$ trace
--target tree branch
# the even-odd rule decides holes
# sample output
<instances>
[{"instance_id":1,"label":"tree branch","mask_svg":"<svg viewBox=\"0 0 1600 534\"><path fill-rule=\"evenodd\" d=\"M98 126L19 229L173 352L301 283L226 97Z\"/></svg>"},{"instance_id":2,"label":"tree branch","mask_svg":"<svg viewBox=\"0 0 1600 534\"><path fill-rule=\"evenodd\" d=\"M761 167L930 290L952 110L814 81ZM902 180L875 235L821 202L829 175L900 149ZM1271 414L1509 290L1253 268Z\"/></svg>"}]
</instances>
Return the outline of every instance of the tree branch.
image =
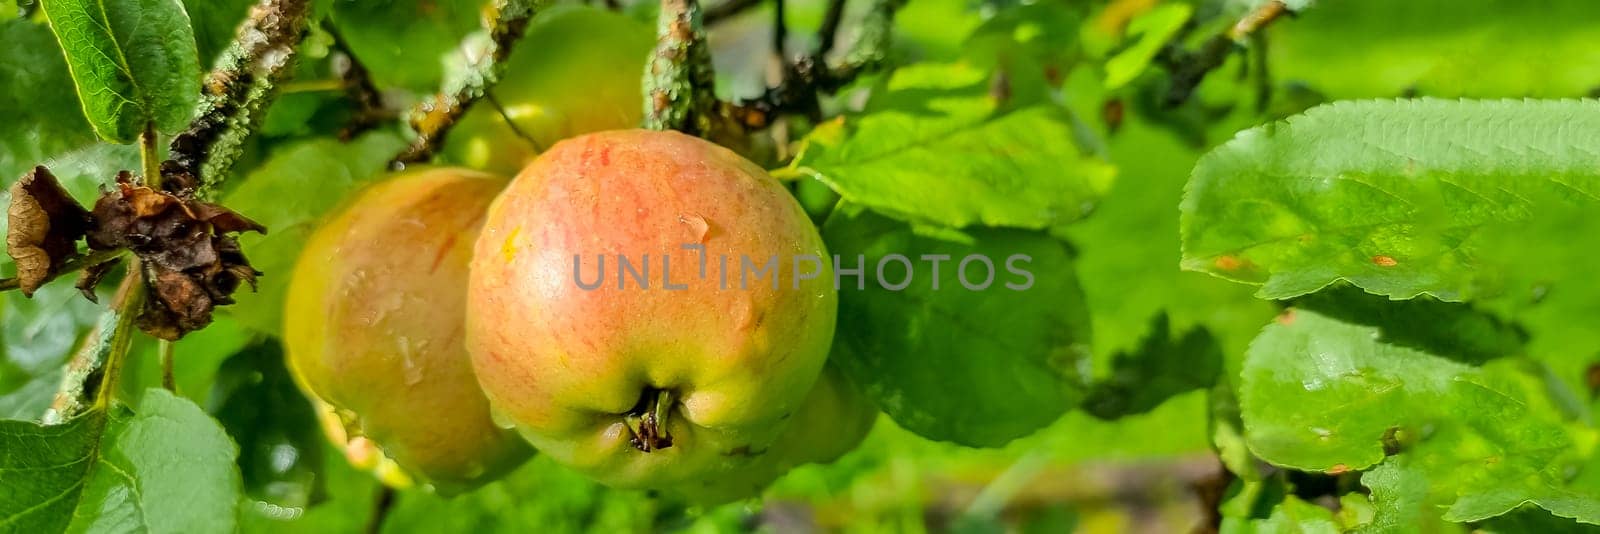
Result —
<instances>
[{"instance_id":1,"label":"tree branch","mask_svg":"<svg viewBox=\"0 0 1600 534\"><path fill-rule=\"evenodd\" d=\"M167 390L172 392L176 392L173 358L175 354L175 344L173 341L162 339L157 340L159 362L162 370L162 387Z\"/></svg>"},{"instance_id":2,"label":"tree branch","mask_svg":"<svg viewBox=\"0 0 1600 534\"><path fill-rule=\"evenodd\" d=\"M259 0L239 27L232 45L219 57L217 64L205 82L200 116L193 121L188 129L174 138L170 145L170 159L162 164L161 173L165 189L180 195L207 197L225 177L242 150L243 142L251 133L275 94L276 85L290 74L296 49L306 31L309 0Z\"/></svg>"},{"instance_id":3,"label":"tree branch","mask_svg":"<svg viewBox=\"0 0 1600 534\"><path fill-rule=\"evenodd\" d=\"M861 75L881 68L887 60L891 43L894 16L907 0L877 0L862 22L860 35L838 64L830 66L825 57L832 49L832 43L843 9L843 0L833 0L819 33L819 48L816 53L795 63L792 71L780 85L770 88L760 97L742 100L735 104L724 104L723 113L749 128L760 128L769 125L774 117L785 114L819 115L818 94L834 94Z\"/></svg>"},{"instance_id":4,"label":"tree branch","mask_svg":"<svg viewBox=\"0 0 1600 534\"><path fill-rule=\"evenodd\" d=\"M786 67L788 63L786 51L787 27L785 15L785 0L774 0L774 12L772 36L772 50L778 61Z\"/></svg>"},{"instance_id":5,"label":"tree branch","mask_svg":"<svg viewBox=\"0 0 1600 534\"><path fill-rule=\"evenodd\" d=\"M391 161L391 167L398 170L409 164L428 160L443 142L449 131L477 100L484 97L500 77L515 42L521 38L537 7L537 0L494 0L485 14L485 24L490 37L488 48L469 64L464 75L457 79L446 81L442 91L420 103L409 115L409 121L417 136L411 145Z\"/></svg>"},{"instance_id":6,"label":"tree branch","mask_svg":"<svg viewBox=\"0 0 1600 534\"><path fill-rule=\"evenodd\" d=\"M394 118L394 113L385 107L381 92L371 80L369 71L354 53L336 26L329 20L322 20L321 28L333 39L333 47L344 61L335 62L337 74L340 82L339 87L355 107L354 114L347 125L339 134L341 139L350 140L387 120Z\"/></svg>"},{"instance_id":7,"label":"tree branch","mask_svg":"<svg viewBox=\"0 0 1600 534\"><path fill-rule=\"evenodd\" d=\"M1286 14L1293 14L1282 0L1269 0L1245 15L1233 25L1210 39L1196 52L1186 52L1172 43L1160 58L1170 73L1171 83L1163 102L1168 108L1180 105L1191 97L1194 91L1210 72L1221 66L1229 54L1258 32Z\"/></svg>"},{"instance_id":8,"label":"tree branch","mask_svg":"<svg viewBox=\"0 0 1600 534\"><path fill-rule=\"evenodd\" d=\"M697 0L662 0L658 24L658 42L647 67L644 83L646 101L644 127L657 130L676 130L704 136L713 128L712 117L717 104L713 90L715 77L702 23L701 11Z\"/></svg>"},{"instance_id":9,"label":"tree branch","mask_svg":"<svg viewBox=\"0 0 1600 534\"><path fill-rule=\"evenodd\" d=\"M1270 0L1244 16L1224 33L1229 39L1237 42L1242 40L1268 25L1283 15L1289 12L1287 5L1281 0Z\"/></svg>"},{"instance_id":10,"label":"tree branch","mask_svg":"<svg viewBox=\"0 0 1600 534\"><path fill-rule=\"evenodd\" d=\"M40 284L47 283L62 275L83 270L120 259L127 251L123 249L113 249L115 250L92 251L85 255L79 255L65 261L59 268L47 275ZM0 279L0 291L6 291L20 288L20 278L12 277Z\"/></svg>"},{"instance_id":11,"label":"tree branch","mask_svg":"<svg viewBox=\"0 0 1600 534\"><path fill-rule=\"evenodd\" d=\"M832 50L835 45L837 30L842 20L846 0L830 0L817 34L819 43L817 51L812 56L817 63L825 63L825 58Z\"/></svg>"},{"instance_id":12,"label":"tree branch","mask_svg":"<svg viewBox=\"0 0 1600 534\"><path fill-rule=\"evenodd\" d=\"M62 383L51 405L42 418L42 423L46 425L60 424L91 407L105 407L114 394L124 360L130 346L134 327L133 323L145 299L145 289L138 268L130 268L130 274L123 279L110 309L105 311L100 322L87 335L84 342L67 366Z\"/></svg>"}]
</instances>

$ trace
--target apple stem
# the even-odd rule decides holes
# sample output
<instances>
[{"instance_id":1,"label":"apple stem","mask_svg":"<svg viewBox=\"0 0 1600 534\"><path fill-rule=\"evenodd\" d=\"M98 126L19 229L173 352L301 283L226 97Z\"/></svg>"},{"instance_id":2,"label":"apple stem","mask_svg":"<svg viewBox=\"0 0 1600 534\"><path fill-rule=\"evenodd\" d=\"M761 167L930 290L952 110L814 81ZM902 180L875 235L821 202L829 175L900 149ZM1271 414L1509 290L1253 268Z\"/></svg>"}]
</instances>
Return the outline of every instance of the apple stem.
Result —
<instances>
[{"instance_id":1,"label":"apple stem","mask_svg":"<svg viewBox=\"0 0 1600 534\"><path fill-rule=\"evenodd\" d=\"M672 439L667 429L667 416L673 405L673 400L671 390L654 390L655 395L651 398L652 389L644 392L644 409L624 416L624 422L635 435L629 443L642 452L650 452L671 447Z\"/></svg>"}]
</instances>

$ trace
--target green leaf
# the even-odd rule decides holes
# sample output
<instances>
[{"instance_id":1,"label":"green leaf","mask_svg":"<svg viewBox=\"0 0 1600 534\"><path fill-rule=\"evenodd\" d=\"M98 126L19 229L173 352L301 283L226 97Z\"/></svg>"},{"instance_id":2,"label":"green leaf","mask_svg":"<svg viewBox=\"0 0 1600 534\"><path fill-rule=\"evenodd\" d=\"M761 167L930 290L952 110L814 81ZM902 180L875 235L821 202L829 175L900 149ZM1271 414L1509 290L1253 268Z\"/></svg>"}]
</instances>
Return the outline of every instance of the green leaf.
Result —
<instances>
[{"instance_id":1,"label":"green leaf","mask_svg":"<svg viewBox=\"0 0 1600 534\"><path fill-rule=\"evenodd\" d=\"M949 59L960 55L963 51L964 38L983 23L983 19L977 11L979 6L965 0L922 0L915 2L906 2L894 18L893 34L896 42L918 51L920 56L931 59Z\"/></svg>"},{"instance_id":2,"label":"green leaf","mask_svg":"<svg viewBox=\"0 0 1600 534\"><path fill-rule=\"evenodd\" d=\"M92 411L59 426L44 426L25 421L0 420L0 471L6 475L7 483L0 487L0 526L8 532L31 532L52 533L64 531L72 519L98 453L99 441L106 424L105 413Z\"/></svg>"},{"instance_id":3,"label":"green leaf","mask_svg":"<svg viewBox=\"0 0 1600 534\"><path fill-rule=\"evenodd\" d=\"M256 331L247 329L230 316L221 315L205 328L190 333L174 343L174 361L173 372L176 392L215 413L216 404L212 399L218 392L215 382L220 379L219 370L227 360L261 337ZM152 385L161 383L161 369L157 344L149 339L135 341L138 352L130 355L130 363L124 370L124 377L136 372L136 379L121 381ZM137 341L150 341L141 346Z\"/></svg>"},{"instance_id":4,"label":"green leaf","mask_svg":"<svg viewBox=\"0 0 1600 534\"><path fill-rule=\"evenodd\" d=\"M368 531L378 498L385 490L370 472L357 470L350 465L340 449L326 445L302 452L318 456L321 460L307 460L319 462L323 467L319 475L327 490L328 499L317 504L304 507L282 506L246 497L240 503L239 532L270 534L293 532L336 534Z\"/></svg>"},{"instance_id":5,"label":"green leaf","mask_svg":"<svg viewBox=\"0 0 1600 534\"><path fill-rule=\"evenodd\" d=\"M1387 329L1344 322L1310 310L1291 308L1263 330L1245 356L1239 400L1250 448L1265 461L1301 470L1342 472L1367 468L1384 459L1386 443L1421 432L1423 425L1450 415L1454 381L1475 374L1477 369L1426 352L1383 342Z\"/></svg>"},{"instance_id":6,"label":"green leaf","mask_svg":"<svg viewBox=\"0 0 1600 534\"><path fill-rule=\"evenodd\" d=\"M1211 387L1219 377L1222 365L1221 349L1212 335L1203 328L1192 329L1180 336L1174 336L1169 329L1169 319L1163 313L1152 320L1150 332L1142 346L1135 352L1118 354L1114 359L1110 376L1095 381L1083 403L1084 410L1098 418L1114 419L1151 410L1173 396L1193 390Z\"/></svg>"},{"instance_id":7,"label":"green leaf","mask_svg":"<svg viewBox=\"0 0 1600 534\"><path fill-rule=\"evenodd\" d=\"M1388 531L1432 520L1441 507L1447 507L1441 519L1454 522L1477 522L1505 514L1525 504L1533 504L1559 517L1600 525L1600 497L1568 486L1565 479L1576 458L1572 437L1560 426L1543 420L1544 414L1534 413L1517 398L1476 383L1463 381L1456 384L1458 421L1440 426L1437 432L1414 449L1391 458L1361 479L1373 491L1373 502L1380 508L1373 525L1373 531Z\"/></svg>"},{"instance_id":8,"label":"green leaf","mask_svg":"<svg viewBox=\"0 0 1600 534\"><path fill-rule=\"evenodd\" d=\"M237 353L227 360L217 374L212 411L241 449L238 463L247 497L281 507L306 507L324 498L321 449L325 440L312 406L296 386L286 366L282 346L274 340L260 343Z\"/></svg>"},{"instance_id":9,"label":"green leaf","mask_svg":"<svg viewBox=\"0 0 1600 534\"><path fill-rule=\"evenodd\" d=\"M1136 78L1146 70L1158 52L1172 40L1189 20L1194 10L1189 4L1172 3L1158 6L1143 14L1129 23L1126 33L1137 38L1132 44L1107 60L1105 66L1106 70L1105 87L1112 90L1122 87Z\"/></svg>"},{"instance_id":10,"label":"green leaf","mask_svg":"<svg viewBox=\"0 0 1600 534\"><path fill-rule=\"evenodd\" d=\"M1323 316L1339 321L1378 328L1383 343L1409 348L1473 365L1481 364L1496 358L1523 354L1527 336L1521 328L1464 304L1443 302L1426 297L1403 301L1393 301L1372 296L1347 286L1325 290L1293 301L1295 307L1314 311Z\"/></svg>"},{"instance_id":11,"label":"green leaf","mask_svg":"<svg viewBox=\"0 0 1600 534\"><path fill-rule=\"evenodd\" d=\"M1113 170L1100 160L1082 154L1073 141L1073 132L1061 109L1043 106L1005 112L989 93L989 73L964 64L922 64L898 70L881 93L876 94L863 112L826 123L811 131L791 165L779 174L816 177L835 189L846 200L908 222L961 228L975 225L1055 230L1086 215L1111 183Z\"/></svg>"},{"instance_id":12,"label":"green leaf","mask_svg":"<svg viewBox=\"0 0 1600 534\"><path fill-rule=\"evenodd\" d=\"M1336 534L1342 531L1332 512L1328 509L1302 500L1290 495L1272 509L1270 516L1264 519L1251 519L1225 518L1219 531L1224 534Z\"/></svg>"},{"instance_id":13,"label":"green leaf","mask_svg":"<svg viewBox=\"0 0 1600 534\"><path fill-rule=\"evenodd\" d=\"M347 41L353 52L369 70L373 81L382 86L397 86L417 92L437 91L449 64L463 64L469 60L461 44L467 36L480 29L480 13L483 3L476 0L364 0L328 2L332 8L330 17Z\"/></svg>"},{"instance_id":14,"label":"green leaf","mask_svg":"<svg viewBox=\"0 0 1600 534\"><path fill-rule=\"evenodd\" d=\"M345 197L363 185L381 176L388 160L404 146L404 141L392 132L372 132L347 144L331 139L319 139L301 142L284 148L247 177L222 203L269 228L268 235L246 234L240 237L240 243L255 267L265 273L256 292L238 292L238 305L227 308L241 324L262 332L275 334L281 326L283 301L293 266L306 239L325 215L340 204Z\"/></svg>"},{"instance_id":15,"label":"green leaf","mask_svg":"<svg viewBox=\"0 0 1600 534\"><path fill-rule=\"evenodd\" d=\"M1397 458L1382 464L1363 474L1361 480L1371 493L1369 497L1375 509L1375 516L1372 522L1361 526L1358 532L1403 532L1409 529L1427 525L1437 529L1442 520L1422 513L1427 492L1427 482L1420 472L1402 467L1410 458Z\"/></svg>"},{"instance_id":16,"label":"green leaf","mask_svg":"<svg viewBox=\"0 0 1600 534\"><path fill-rule=\"evenodd\" d=\"M1053 103L1055 94L1072 65L1081 56L1080 31L1086 8L1059 2L1042 2L1010 5L1000 9L967 37L962 46L963 61L982 68L1005 73L1006 104L1016 107Z\"/></svg>"},{"instance_id":17,"label":"green leaf","mask_svg":"<svg viewBox=\"0 0 1600 534\"><path fill-rule=\"evenodd\" d=\"M44 286L30 299L15 291L0 293L0 350L0 414L2 418L36 419L42 416L61 384L63 367L86 330L99 321L101 308L83 299L71 285L58 283Z\"/></svg>"},{"instance_id":18,"label":"green leaf","mask_svg":"<svg viewBox=\"0 0 1600 534\"><path fill-rule=\"evenodd\" d=\"M200 90L200 73L194 36L187 13L179 0L41 0L41 4L66 58L86 118L100 138L117 143L131 143L151 123L161 132L177 132L191 119Z\"/></svg>"},{"instance_id":19,"label":"green leaf","mask_svg":"<svg viewBox=\"0 0 1600 534\"><path fill-rule=\"evenodd\" d=\"M235 503L239 494L239 477L232 464L236 449L218 425L196 406L163 390L148 390L135 410L120 406L108 413L93 410L62 425L48 427L25 421L0 420L0 473L26 471L26 475L9 474L0 494L0 527L19 532L81 532L120 531L191 532L230 531L235 523Z\"/></svg>"},{"instance_id":20,"label":"green leaf","mask_svg":"<svg viewBox=\"0 0 1600 534\"><path fill-rule=\"evenodd\" d=\"M1510 237L1520 226L1549 212L1600 212L1600 170L1592 164L1600 155L1600 101L1456 101L1424 100L1342 102L1321 106L1286 121L1249 130L1207 155L1196 167L1182 205L1183 267L1261 286L1256 296L1282 299L1309 293L1343 279L1368 291L1398 299L1427 294L1446 300L1461 300L1504 291L1495 285L1507 274L1485 268L1505 242L1484 236ZM1553 268L1537 264L1516 266L1528 270Z\"/></svg>"},{"instance_id":21,"label":"green leaf","mask_svg":"<svg viewBox=\"0 0 1600 534\"><path fill-rule=\"evenodd\" d=\"M960 243L962 236L921 236L910 227L849 204L836 210L824 227L824 239L840 263L834 269L841 286L838 324L833 359L855 384L860 384L897 423L925 437L977 446L997 446L1046 426L1076 405L1085 389L1079 367L1088 359L1088 319L1068 249L1062 243L1041 233L1001 229L975 229ZM994 270L988 287L976 291L989 272L977 258L969 261L963 283L961 263L975 257L987 257ZM857 266L858 255L863 272L859 280L837 274ZM927 255L948 255L947 261L936 264ZM894 253L907 261L884 259Z\"/></svg>"},{"instance_id":22,"label":"green leaf","mask_svg":"<svg viewBox=\"0 0 1600 534\"><path fill-rule=\"evenodd\" d=\"M190 15L201 69L210 68L215 60L232 42L238 26L244 19L250 7L254 2L250 0L182 0L186 11Z\"/></svg>"},{"instance_id":23,"label":"green leaf","mask_svg":"<svg viewBox=\"0 0 1600 534\"><path fill-rule=\"evenodd\" d=\"M1535 532L1543 534L1583 534L1595 532L1593 527L1564 518L1556 517L1541 509L1526 506L1514 511L1485 522L1478 527L1477 532L1489 534L1517 534Z\"/></svg>"},{"instance_id":24,"label":"green leaf","mask_svg":"<svg viewBox=\"0 0 1600 534\"><path fill-rule=\"evenodd\" d=\"M1563 424L1542 380L1522 377L1514 361L1500 360L1487 369L1464 365L1441 355L1390 342L1400 332L1421 322L1392 321L1377 327L1345 322L1308 309L1293 308L1261 333L1246 357L1241 388L1241 406L1248 444L1259 457L1272 464L1301 470L1340 473L1380 466L1362 479L1372 490L1376 516L1369 528L1381 531L1398 524L1407 527L1439 518L1455 522L1481 521L1531 502L1560 516L1600 522L1600 499L1573 488L1565 481L1582 454L1570 430ZM1440 311L1442 324L1468 324ZM1447 345L1430 349L1461 350Z\"/></svg>"},{"instance_id":25,"label":"green leaf","mask_svg":"<svg viewBox=\"0 0 1600 534\"><path fill-rule=\"evenodd\" d=\"M1040 66L1048 66L1059 70L1068 67L1065 63L1073 59L1079 45L1079 31L1083 17L1081 8L1061 3L1033 3L1008 5L987 19L967 37L962 45L963 56L981 64L995 63L1014 67L1019 65L1007 61L1007 56L1015 56L1029 60Z\"/></svg>"},{"instance_id":26,"label":"green leaf","mask_svg":"<svg viewBox=\"0 0 1600 534\"><path fill-rule=\"evenodd\" d=\"M1600 37L1600 27L1587 23L1600 16L1600 5L1587 0L1544 0L1534 4L1509 4L1493 0L1345 0L1319 3L1315 8L1275 22L1269 29L1267 50L1273 79L1282 84L1305 84L1333 98L1381 98L1412 94L1446 97L1587 97L1600 82L1600 50L1591 45Z\"/></svg>"},{"instance_id":27,"label":"green leaf","mask_svg":"<svg viewBox=\"0 0 1600 534\"><path fill-rule=\"evenodd\" d=\"M1277 311L1275 305L1252 297L1250 287L1180 269L1179 212L1173 209L1152 209L1152 206L1176 206L1181 200L1186 176L1202 153L1139 116L1131 116L1107 142L1111 160L1118 165L1118 180L1091 217L1069 227L1066 237L1081 253L1075 262L1093 319L1096 369L1103 373L1110 368L1113 355L1137 351L1148 334L1150 318L1162 313L1170 317L1173 327L1181 331L1204 326L1223 348L1225 376L1234 376L1248 343ZM1088 76L1073 76L1068 94L1092 93L1100 90L1099 82ZM1095 100L1086 106L1098 107L1101 101Z\"/></svg>"},{"instance_id":28,"label":"green leaf","mask_svg":"<svg viewBox=\"0 0 1600 534\"><path fill-rule=\"evenodd\" d=\"M0 21L0 66L0 124L7 125L0 129L0 182L8 185L24 173L50 156L93 143L97 140L83 116L76 94L65 89L72 81L59 47L47 25L18 19Z\"/></svg>"},{"instance_id":29,"label":"green leaf","mask_svg":"<svg viewBox=\"0 0 1600 534\"><path fill-rule=\"evenodd\" d=\"M651 497L643 492L608 489L540 455L498 481L453 498L417 491L404 492L384 523L383 533L389 534L455 532L518 531L571 532L636 532L652 530L657 505Z\"/></svg>"},{"instance_id":30,"label":"green leaf","mask_svg":"<svg viewBox=\"0 0 1600 534\"><path fill-rule=\"evenodd\" d=\"M1211 445L1224 469L1238 478L1245 486L1245 490L1256 491L1263 478L1260 463L1249 449L1243 430L1243 425L1234 384L1228 381L1220 381L1209 393L1210 408L1209 419ZM1223 515L1228 515L1230 511L1226 503L1222 508ZM1244 511L1233 510L1239 514Z\"/></svg>"}]
</instances>

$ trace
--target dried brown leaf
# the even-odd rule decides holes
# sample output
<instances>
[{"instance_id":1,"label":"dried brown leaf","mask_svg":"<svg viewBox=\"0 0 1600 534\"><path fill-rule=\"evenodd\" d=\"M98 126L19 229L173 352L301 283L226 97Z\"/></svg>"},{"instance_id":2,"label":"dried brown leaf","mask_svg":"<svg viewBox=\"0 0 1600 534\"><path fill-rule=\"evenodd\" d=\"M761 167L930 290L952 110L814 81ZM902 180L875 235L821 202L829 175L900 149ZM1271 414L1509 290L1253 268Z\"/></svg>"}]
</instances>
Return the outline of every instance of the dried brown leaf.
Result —
<instances>
[{"instance_id":1,"label":"dried brown leaf","mask_svg":"<svg viewBox=\"0 0 1600 534\"><path fill-rule=\"evenodd\" d=\"M8 254L15 260L20 291L29 296L62 267L66 261L77 253L77 241L91 225L89 214L69 195L47 168L38 166L11 186L12 197L7 214L10 222L6 238Z\"/></svg>"},{"instance_id":2,"label":"dried brown leaf","mask_svg":"<svg viewBox=\"0 0 1600 534\"><path fill-rule=\"evenodd\" d=\"M118 189L107 193L95 204L94 215L99 225L88 234L91 248L128 248L140 258L146 282L151 294L137 322L140 328L153 336L171 340L211 323L213 307L233 303L232 294L243 282L252 284L259 273L252 268L229 233L245 231L266 232L264 227L222 206L182 197L134 184L124 175L119 178Z\"/></svg>"}]
</instances>

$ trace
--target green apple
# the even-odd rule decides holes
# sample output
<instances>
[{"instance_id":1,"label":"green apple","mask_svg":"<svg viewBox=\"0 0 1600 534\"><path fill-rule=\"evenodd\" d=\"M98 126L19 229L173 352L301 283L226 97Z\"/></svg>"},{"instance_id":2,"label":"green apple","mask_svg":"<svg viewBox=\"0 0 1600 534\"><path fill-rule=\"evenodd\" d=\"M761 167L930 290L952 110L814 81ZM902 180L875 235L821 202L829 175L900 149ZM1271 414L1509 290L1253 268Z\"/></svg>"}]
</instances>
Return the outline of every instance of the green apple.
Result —
<instances>
[{"instance_id":1,"label":"green apple","mask_svg":"<svg viewBox=\"0 0 1600 534\"><path fill-rule=\"evenodd\" d=\"M502 79L491 91L491 97L474 105L447 136L442 154L447 162L499 174L514 175L539 153L562 139L589 132L636 127L641 123L644 103L641 86L644 68L655 42L653 28L621 14L586 6L570 5L555 7L537 15L509 59Z\"/></svg>"}]
</instances>

